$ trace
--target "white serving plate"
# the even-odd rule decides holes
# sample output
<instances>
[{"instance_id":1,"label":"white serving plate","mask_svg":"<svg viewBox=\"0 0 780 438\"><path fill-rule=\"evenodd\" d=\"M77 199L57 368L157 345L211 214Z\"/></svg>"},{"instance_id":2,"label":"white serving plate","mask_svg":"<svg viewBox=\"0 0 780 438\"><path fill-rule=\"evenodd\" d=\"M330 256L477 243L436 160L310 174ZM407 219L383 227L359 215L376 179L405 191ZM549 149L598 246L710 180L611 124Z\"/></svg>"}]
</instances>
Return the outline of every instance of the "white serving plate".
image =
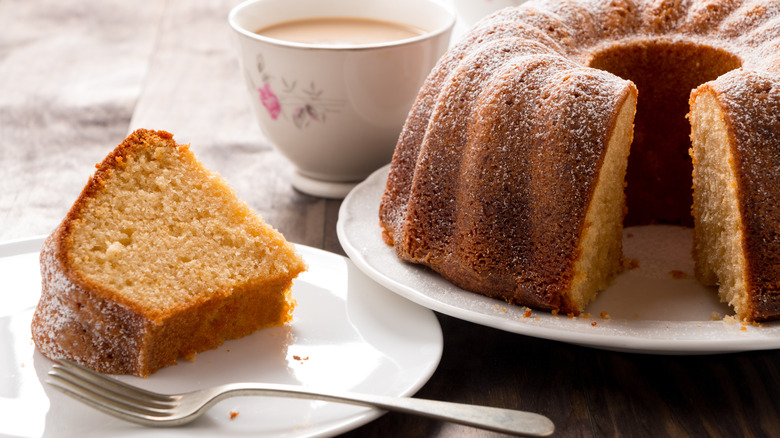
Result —
<instances>
[{"instance_id":1,"label":"white serving plate","mask_svg":"<svg viewBox=\"0 0 780 438\"><path fill-rule=\"evenodd\" d=\"M468 321L524 335L611 350L657 354L707 354L780 348L780 323L745 325L725 316L734 314L729 307L719 302L715 288L703 286L694 279L691 252L692 229L673 226L629 227L624 232L624 251L626 255L639 261L639 268L626 271L585 310L589 317L571 317L535 310L527 314L527 309L466 291L453 285L429 269L400 261L395 255L394 250L383 242L378 220L378 208L385 185L389 165L376 172L349 194L341 206L337 228L339 239L345 251L360 269L379 283L402 296L433 310Z\"/></svg>"},{"instance_id":2,"label":"white serving plate","mask_svg":"<svg viewBox=\"0 0 780 438\"><path fill-rule=\"evenodd\" d=\"M411 396L428 380L438 366L443 346L441 329L434 313L394 294L369 279L346 258L302 245L296 245L310 269L294 282L293 295L297 301L293 322L287 326L262 330L244 338L227 342L219 348L198 354L195 361L181 361L178 365L165 368L147 378L120 376L121 380L155 391L178 392L231 382L258 381L397 396ZM221 401L202 418L185 427L154 429L127 423L99 412L71 399L44 382L52 362L37 352L31 340L30 323L40 292L38 254L42 238L0 244L0 275L3 285L0 297L0 436L29 437L53 436L62 437L175 437L212 436L293 437L330 436L353 429L382 415L379 410L325 402L277 398L242 397ZM231 412L239 414L231 420Z\"/></svg>"}]
</instances>

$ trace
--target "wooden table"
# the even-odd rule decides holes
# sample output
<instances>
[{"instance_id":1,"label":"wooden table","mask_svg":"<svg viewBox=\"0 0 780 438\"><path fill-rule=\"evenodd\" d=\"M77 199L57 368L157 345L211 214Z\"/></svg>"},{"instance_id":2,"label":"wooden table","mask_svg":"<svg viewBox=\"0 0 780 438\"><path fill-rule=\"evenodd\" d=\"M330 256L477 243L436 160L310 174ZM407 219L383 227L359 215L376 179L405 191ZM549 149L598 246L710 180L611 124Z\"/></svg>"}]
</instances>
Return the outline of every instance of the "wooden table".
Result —
<instances>
[{"instance_id":1,"label":"wooden table","mask_svg":"<svg viewBox=\"0 0 780 438\"><path fill-rule=\"evenodd\" d=\"M265 140L251 115L225 17L238 0L98 1L2 0L0 10L0 242L49 233L63 217L98 162L134 128L164 129L174 133L179 142L188 142L206 164L226 177L238 193L291 241L343 254L335 230L340 202L302 195L290 187L291 166ZM608 352L521 336L438 315L445 337L444 353L439 369L417 395L421 397L530 410L548 415L557 425L556 436L780 436L780 351L704 356L659 356ZM489 436L493 434L465 427L398 414L388 414L346 436Z\"/></svg>"}]
</instances>

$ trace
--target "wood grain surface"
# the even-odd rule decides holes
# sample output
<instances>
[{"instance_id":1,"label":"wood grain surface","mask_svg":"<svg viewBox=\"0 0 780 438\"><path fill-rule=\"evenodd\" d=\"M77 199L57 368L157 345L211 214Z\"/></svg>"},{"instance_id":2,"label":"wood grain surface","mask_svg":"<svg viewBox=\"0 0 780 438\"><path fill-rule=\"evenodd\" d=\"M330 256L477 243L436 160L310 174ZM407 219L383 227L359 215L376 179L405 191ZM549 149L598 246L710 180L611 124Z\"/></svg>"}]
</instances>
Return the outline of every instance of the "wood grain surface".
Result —
<instances>
[{"instance_id":1,"label":"wood grain surface","mask_svg":"<svg viewBox=\"0 0 780 438\"><path fill-rule=\"evenodd\" d=\"M227 24L227 13L238 1L198 0L91 1L83 0L0 0L0 242L47 234L60 222L98 162L134 128L170 130L179 142L187 142L206 165L223 175L241 196L291 241L343 254L335 230L340 202L302 195L290 187L291 166L264 138L253 118ZM420 397L530 410L546 414L556 423L558 437L631 437L686 436L745 437L780 436L780 351L701 356L660 356L609 352L521 336L439 315L445 338L443 360L433 377L416 395ZM350 437L499 436L486 431L398 414L388 414L345 435Z\"/></svg>"}]
</instances>

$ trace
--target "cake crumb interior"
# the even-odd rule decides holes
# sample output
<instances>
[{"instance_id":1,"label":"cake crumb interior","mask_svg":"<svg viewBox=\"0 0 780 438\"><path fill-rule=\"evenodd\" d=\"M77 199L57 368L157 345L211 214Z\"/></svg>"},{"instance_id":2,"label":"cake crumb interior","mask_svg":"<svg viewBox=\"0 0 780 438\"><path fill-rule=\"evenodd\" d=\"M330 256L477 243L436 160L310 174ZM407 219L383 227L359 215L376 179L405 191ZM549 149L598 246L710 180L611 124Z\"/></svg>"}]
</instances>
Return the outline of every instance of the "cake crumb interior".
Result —
<instances>
[{"instance_id":1,"label":"cake crumb interior","mask_svg":"<svg viewBox=\"0 0 780 438\"><path fill-rule=\"evenodd\" d=\"M181 304L208 298L221 291L227 295L235 285L249 283L258 278L269 279L285 275L289 266L297 266L298 262L282 249L286 244L281 236L271 230L249 206L238 198L224 180L201 165L186 146L161 145L143 148L116 158L119 168L103 175L96 193L88 198L70 238L73 248L69 261L77 270L84 272L87 280L107 286L124 298L152 310L164 312Z\"/></svg>"},{"instance_id":2,"label":"cake crumb interior","mask_svg":"<svg viewBox=\"0 0 780 438\"><path fill-rule=\"evenodd\" d=\"M743 236L737 199L737 186L725 120L716 98L711 92L705 91L696 95L692 103L691 118L693 128L691 137L693 144L692 155L696 165L693 176L694 188L694 208L696 220L694 251L696 259L696 277L703 283L709 285L719 284L720 300L733 306L738 315L744 314L748 308L745 278L745 260L742 251Z\"/></svg>"},{"instance_id":3,"label":"cake crumb interior","mask_svg":"<svg viewBox=\"0 0 780 438\"><path fill-rule=\"evenodd\" d=\"M586 215L580 255L575 263L572 287L569 293L574 306L579 309L584 309L588 302L594 299L598 291L606 288L621 269L622 251L622 223L624 216L624 198L623 189L628 157L633 133L633 124L636 105L636 94L629 92L619 111L615 128L610 138L590 207Z\"/></svg>"}]
</instances>

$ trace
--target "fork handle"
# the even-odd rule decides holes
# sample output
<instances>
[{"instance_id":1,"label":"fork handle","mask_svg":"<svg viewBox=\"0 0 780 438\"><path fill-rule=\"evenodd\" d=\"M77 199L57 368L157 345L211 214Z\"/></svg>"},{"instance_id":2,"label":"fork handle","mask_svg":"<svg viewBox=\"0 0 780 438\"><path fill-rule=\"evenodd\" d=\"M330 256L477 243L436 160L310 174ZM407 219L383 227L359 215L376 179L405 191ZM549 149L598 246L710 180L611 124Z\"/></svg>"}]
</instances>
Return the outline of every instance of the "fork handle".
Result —
<instances>
[{"instance_id":1,"label":"fork handle","mask_svg":"<svg viewBox=\"0 0 780 438\"><path fill-rule=\"evenodd\" d=\"M291 398L312 399L338 402L418 415L425 417L457 423L493 431L517 435L534 436L550 436L554 431L554 425L550 419L540 414L508 409L407 397L394 397L342 392L336 393L286 385L243 383L239 385L226 385L203 391L213 391L213 396L208 406L230 396L253 395L282 396Z\"/></svg>"}]
</instances>

